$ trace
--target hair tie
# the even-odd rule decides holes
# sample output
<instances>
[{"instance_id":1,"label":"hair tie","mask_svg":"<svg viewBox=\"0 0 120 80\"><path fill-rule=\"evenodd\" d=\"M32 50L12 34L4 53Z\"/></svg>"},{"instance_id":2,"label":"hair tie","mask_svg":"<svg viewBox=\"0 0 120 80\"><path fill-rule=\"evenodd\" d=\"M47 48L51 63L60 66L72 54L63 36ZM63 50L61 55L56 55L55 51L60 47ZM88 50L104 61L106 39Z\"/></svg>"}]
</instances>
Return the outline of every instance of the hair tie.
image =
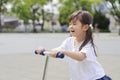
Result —
<instances>
[{"instance_id":1,"label":"hair tie","mask_svg":"<svg viewBox=\"0 0 120 80\"><path fill-rule=\"evenodd\" d=\"M92 30L93 28L92 24L91 23L89 26Z\"/></svg>"}]
</instances>

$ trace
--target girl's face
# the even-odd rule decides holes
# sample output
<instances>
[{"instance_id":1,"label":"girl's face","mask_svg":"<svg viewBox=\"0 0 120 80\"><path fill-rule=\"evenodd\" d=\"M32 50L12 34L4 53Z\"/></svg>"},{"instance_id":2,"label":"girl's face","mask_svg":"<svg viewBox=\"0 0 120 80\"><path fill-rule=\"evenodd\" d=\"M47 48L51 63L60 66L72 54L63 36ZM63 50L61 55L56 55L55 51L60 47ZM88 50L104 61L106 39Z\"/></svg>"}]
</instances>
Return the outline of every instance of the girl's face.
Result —
<instances>
[{"instance_id":1,"label":"girl's face","mask_svg":"<svg viewBox=\"0 0 120 80\"><path fill-rule=\"evenodd\" d=\"M78 19L75 19L71 20L71 21L69 25L69 30L72 36L76 37L80 37L84 36L88 28L88 26L87 25L83 25Z\"/></svg>"}]
</instances>

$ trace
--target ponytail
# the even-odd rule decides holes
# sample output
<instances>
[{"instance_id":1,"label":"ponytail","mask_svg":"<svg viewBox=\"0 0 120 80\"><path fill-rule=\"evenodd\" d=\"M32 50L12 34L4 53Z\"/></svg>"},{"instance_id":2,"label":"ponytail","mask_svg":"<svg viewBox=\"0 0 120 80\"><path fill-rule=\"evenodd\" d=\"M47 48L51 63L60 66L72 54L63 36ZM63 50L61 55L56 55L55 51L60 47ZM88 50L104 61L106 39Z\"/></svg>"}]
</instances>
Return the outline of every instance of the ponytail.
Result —
<instances>
[{"instance_id":1,"label":"ponytail","mask_svg":"<svg viewBox=\"0 0 120 80\"><path fill-rule=\"evenodd\" d=\"M79 52L90 40L90 42L92 45L94 49L95 55L97 56L95 48L95 45L93 41L92 32L91 27L89 27L89 28L86 32L86 36L84 41L81 46L80 45Z\"/></svg>"}]
</instances>

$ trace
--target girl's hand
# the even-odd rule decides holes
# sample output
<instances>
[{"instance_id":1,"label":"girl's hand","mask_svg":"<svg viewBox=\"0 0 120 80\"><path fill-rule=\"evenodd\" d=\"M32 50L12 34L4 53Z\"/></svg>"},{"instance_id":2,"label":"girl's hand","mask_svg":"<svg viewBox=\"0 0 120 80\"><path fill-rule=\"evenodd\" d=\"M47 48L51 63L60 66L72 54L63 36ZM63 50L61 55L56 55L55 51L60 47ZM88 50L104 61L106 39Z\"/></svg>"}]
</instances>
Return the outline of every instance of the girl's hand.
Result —
<instances>
[{"instance_id":1,"label":"girl's hand","mask_svg":"<svg viewBox=\"0 0 120 80\"><path fill-rule=\"evenodd\" d=\"M36 49L36 52L39 54L44 50L46 49L44 48L40 47Z\"/></svg>"},{"instance_id":2,"label":"girl's hand","mask_svg":"<svg viewBox=\"0 0 120 80\"><path fill-rule=\"evenodd\" d=\"M54 57L55 59L58 52L59 51L55 50L50 52L51 53L50 56Z\"/></svg>"},{"instance_id":3,"label":"girl's hand","mask_svg":"<svg viewBox=\"0 0 120 80\"><path fill-rule=\"evenodd\" d=\"M51 53L50 56L51 56L55 58L56 58L56 57L58 53L58 52L62 52L63 54L63 50L59 49L60 50L54 50L49 53Z\"/></svg>"},{"instance_id":4,"label":"girl's hand","mask_svg":"<svg viewBox=\"0 0 120 80\"><path fill-rule=\"evenodd\" d=\"M58 57L58 54L59 52L63 53L63 50L59 49L59 50L45 50L45 48L37 48L35 51L36 51L37 54L41 54L42 55L42 54L50 55L50 56L55 58ZM42 51L45 50L44 53ZM42 53L41 52L42 52Z\"/></svg>"}]
</instances>

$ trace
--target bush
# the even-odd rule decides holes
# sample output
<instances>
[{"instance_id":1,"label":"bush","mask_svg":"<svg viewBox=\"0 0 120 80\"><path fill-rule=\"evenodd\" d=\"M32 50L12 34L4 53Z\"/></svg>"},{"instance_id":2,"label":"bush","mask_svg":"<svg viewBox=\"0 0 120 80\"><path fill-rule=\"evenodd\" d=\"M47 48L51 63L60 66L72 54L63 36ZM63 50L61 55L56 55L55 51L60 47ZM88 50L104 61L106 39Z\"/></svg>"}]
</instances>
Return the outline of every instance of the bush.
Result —
<instances>
[{"instance_id":1,"label":"bush","mask_svg":"<svg viewBox=\"0 0 120 80\"><path fill-rule=\"evenodd\" d=\"M94 28L96 23L97 25L97 27L104 32L105 31L106 33L106 31L109 32L110 32L109 29L110 20L103 14L100 12L96 12L93 17L93 22Z\"/></svg>"}]
</instances>

